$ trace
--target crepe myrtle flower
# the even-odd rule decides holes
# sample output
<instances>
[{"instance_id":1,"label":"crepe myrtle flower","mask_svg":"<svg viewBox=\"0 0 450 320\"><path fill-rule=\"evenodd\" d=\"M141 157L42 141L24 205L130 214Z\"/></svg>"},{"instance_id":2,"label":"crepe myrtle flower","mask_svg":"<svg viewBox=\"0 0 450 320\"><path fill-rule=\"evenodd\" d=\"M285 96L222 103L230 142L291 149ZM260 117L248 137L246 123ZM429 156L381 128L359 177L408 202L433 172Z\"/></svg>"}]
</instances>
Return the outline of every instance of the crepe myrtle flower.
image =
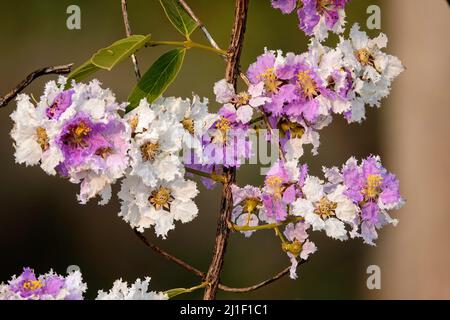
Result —
<instances>
[{"instance_id":1,"label":"crepe myrtle flower","mask_svg":"<svg viewBox=\"0 0 450 320\"><path fill-rule=\"evenodd\" d=\"M360 225L360 232L355 232L355 235L362 237L365 243L373 245L378 236L377 230L388 224L396 225L399 221L390 217L387 210L398 209L403 206L404 201L400 194L399 187L399 182L397 178L394 174L388 172L382 165L379 156L371 156L363 160L360 165L355 158L350 158L342 168L342 177L344 189L344 194L356 204L360 209L360 215L357 221Z\"/></svg>"},{"instance_id":2,"label":"crepe myrtle flower","mask_svg":"<svg viewBox=\"0 0 450 320\"><path fill-rule=\"evenodd\" d=\"M182 124L172 116L163 108L157 108L153 110L144 98L138 107L126 115L126 119L131 125L133 129L133 136L131 144L130 157L130 163L131 167L130 174L141 177L142 181L150 187L155 187L160 181L171 182L184 175L184 168L181 160L182 142L184 131Z\"/></svg>"},{"instance_id":3,"label":"crepe myrtle flower","mask_svg":"<svg viewBox=\"0 0 450 320\"><path fill-rule=\"evenodd\" d=\"M195 94L192 99L185 99L173 97L162 98L155 102L151 107L152 110L156 110L157 113L163 112L168 116L173 117L175 121L181 124L183 129L182 134L182 143L185 151L193 151L197 157L201 157L202 147L201 138L219 117L217 114L213 114L208 111L208 104L209 102L207 98L202 99Z\"/></svg>"},{"instance_id":4,"label":"crepe myrtle flower","mask_svg":"<svg viewBox=\"0 0 450 320\"><path fill-rule=\"evenodd\" d=\"M344 193L344 186L336 187L333 191L326 192L323 181L316 177L310 176L306 180L303 189L304 197L296 200L293 204L293 214L304 218L307 223L311 225L314 231L319 231L324 230L329 237L343 241L348 239L347 232L344 222L351 223L357 216L358 212L358 208Z\"/></svg>"},{"instance_id":5,"label":"crepe myrtle flower","mask_svg":"<svg viewBox=\"0 0 450 320\"><path fill-rule=\"evenodd\" d=\"M221 114L227 114L229 118L234 119L234 121L244 124L248 124L252 118L255 108L258 108L271 100L265 96L264 83L259 83L255 85L250 85L247 91L241 92L237 94L234 89L232 84L228 83L224 78L214 84L214 92L216 96L216 101L224 105L221 109Z\"/></svg>"},{"instance_id":6,"label":"crepe myrtle flower","mask_svg":"<svg viewBox=\"0 0 450 320\"><path fill-rule=\"evenodd\" d=\"M168 296L162 292L149 291L149 285L151 278L147 277L144 280L138 279L134 283L129 286L127 282L126 282L121 279L116 280L113 284L113 287L107 292L100 290L98 293L96 300L168 300Z\"/></svg>"},{"instance_id":7,"label":"crepe myrtle flower","mask_svg":"<svg viewBox=\"0 0 450 320\"><path fill-rule=\"evenodd\" d=\"M83 295L87 288L86 284L82 280L81 272L77 271L71 273L65 277L57 274L52 271L37 277L32 269L28 268L24 268L22 273L18 276L13 276L11 280L6 284L0 285L0 300L83 300Z\"/></svg>"},{"instance_id":8,"label":"crepe myrtle flower","mask_svg":"<svg viewBox=\"0 0 450 320\"><path fill-rule=\"evenodd\" d=\"M309 240L309 236L307 232L310 226L306 222L301 221L297 223L290 223L286 226L284 231L284 235L286 239L282 245L283 250L286 252L291 261L290 276L291 279L298 279L297 272L296 272L299 261L300 260L306 261L310 255L316 252L317 248L315 244Z\"/></svg>"},{"instance_id":9,"label":"crepe myrtle flower","mask_svg":"<svg viewBox=\"0 0 450 320\"><path fill-rule=\"evenodd\" d=\"M78 199L83 204L98 195L102 196L101 204L107 203L111 192L110 185L123 176L125 170L128 166L128 155L130 130L118 113L125 109L125 104L118 104L110 90L101 88L100 83L95 79L88 84L73 83L73 89L64 90L66 79L61 77L58 82L52 81L45 86L44 93L36 107L30 102L29 96L23 95L19 96L17 109L11 116L15 123L11 134L15 142L17 162L32 165L40 163L43 170L49 174L53 175L57 173L75 183L81 183L81 190Z\"/></svg>"},{"instance_id":10,"label":"crepe myrtle flower","mask_svg":"<svg viewBox=\"0 0 450 320\"><path fill-rule=\"evenodd\" d=\"M118 196L121 202L121 210L119 215L134 228L141 232L154 225L155 233L165 239L169 231L175 228L175 221L181 221L183 224L191 221L198 215L198 209L193 200L198 195L198 190L195 182L183 179L179 179L169 182L161 182L153 187L147 186L139 176L129 175L122 182L122 186Z\"/></svg>"},{"instance_id":11,"label":"crepe myrtle flower","mask_svg":"<svg viewBox=\"0 0 450 320\"><path fill-rule=\"evenodd\" d=\"M331 31L338 34L343 32L345 23L345 5L351 0L271 0L272 7L280 10L284 14L290 14L297 8L297 4L299 4L297 12L299 20L299 28L305 32L309 36L314 36L317 40L322 41L328 37L328 32Z\"/></svg>"},{"instance_id":12,"label":"crepe myrtle flower","mask_svg":"<svg viewBox=\"0 0 450 320\"><path fill-rule=\"evenodd\" d=\"M262 206L262 193L260 188L248 185L242 188L235 185L232 186L233 200L234 208L232 212L232 222L239 226L253 227L259 225L259 220L258 215L260 210ZM246 237L250 237L254 231L244 231L242 232Z\"/></svg>"},{"instance_id":13,"label":"crepe myrtle flower","mask_svg":"<svg viewBox=\"0 0 450 320\"><path fill-rule=\"evenodd\" d=\"M383 33L371 40L364 31L360 31L358 24L354 24L350 31L349 39L342 38L337 48L342 52L343 58L343 67L352 72L354 80L354 90L357 97L353 102L352 109L344 114L349 122L361 122L365 117L365 104L371 106L380 107L382 99L388 96L390 92L392 83L397 76L404 71L404 67L401 62L397 57L385 53L381 50L386 47L388 39Z\"/></svg>"}]
</instances>

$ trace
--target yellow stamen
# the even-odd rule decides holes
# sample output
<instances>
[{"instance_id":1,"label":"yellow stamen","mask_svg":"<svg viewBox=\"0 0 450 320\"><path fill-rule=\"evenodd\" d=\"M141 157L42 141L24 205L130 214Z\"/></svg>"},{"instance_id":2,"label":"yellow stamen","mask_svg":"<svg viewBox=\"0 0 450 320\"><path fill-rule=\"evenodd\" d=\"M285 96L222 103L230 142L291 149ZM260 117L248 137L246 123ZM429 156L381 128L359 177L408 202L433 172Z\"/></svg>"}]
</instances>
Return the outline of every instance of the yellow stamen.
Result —
<instances>
[{"instance_id":1,"label":"yellow stamen","mask_svg":"<svg viewBox=\"0 0 450 320\"><path fill-rule=\"evenodd\" d=\"M282 197L283 191L283 181L280 177L276 176L271 176L266 179L266 183L272 190L272 191L274 198L279 199L283 198Z\"/></svg>"},{"instance_id":2,"label":"yellow stamen","mask_svg":"<svg viewBox=\"0 0 450 320\"><path fill-rule=\"evenodd\" d=\"M279 88L279 87L283 82L279 80L275 73L275 68L268 68L265 72L261 73L258 77L259 78L264 82L266 90L271 93L277 93Z\"/></svg>"},{"instance_id":3,"label":"yellow stamen","mask_svg":"<svg viewBox=\"0 0 450 320\"><path fill-rule=\"evenodd\" d=\"M160 152L160 147L159 143L157 143L147 142L140 147L142 159L145 161L154 161L156 157Z\"/></svg>"},{"instance_id":4,"label":"yellow stamen","mask_svg":"<svg viewBox=\"0 0 450 320\"><path fill-rule=\"evenodd\" d=\"M282 246L283 251L288 252L292 254L296 257L301 253L302 249L302 245L298 240L294 240L294 242L290 243L283 243Z\"/></svg>"},{"instance_id":5,"label":"yellow stamen","mask_svg":"<svg viewBox=\"0 0 450 320\"><path fill-rule=\"evenodd\" d=\"M335 215L335 211L337 207L337 203L331 201L325 197L323 197L319 202L316 207L315 212L318 215L323 219L328 218Z\"/></svg>"},{"instance_id":6,"label":"yellow stamen","mask_svg":"<svg viewBox=\"0 0 450 320\"><path fill-rule=\"evenodd\" d=\"M136 130L139 122L139 120L138 116L136 116L134 117L129 120L129 124L131 128L133 134Z\"/></svg>"},{"instance_id":7,"label":"yellow stamen","mask_svg":"<svg viewBox=\"0 0 450 320\"><path fill-rule=\"evenodd\" d=\"M161 187L157 190L153 191L149 199L149 201L158 211L162 208L170 209L170 203L172 202L173 198L171 192L171 190L165 187Z\"/></svg>"},{"instance_id":8,"label":"yellow stamen","mask_svg":"<svg viewBox=\"0 0 450 320\"><path fill-rule=\"evenodd\" d=\"M318 95L317 89L317 85L315 81L310 75L310 70L305 70L307 71L302 71L297 74L297 84L303 91L306 97L310 99Z\"/></svg>"},{"instance_id":9,"label":"yellow stamen","mask_svg":"<svg viewBox=\"0 0 450 320\"><path fill-rule=\"evenodd\" d=\"M95 154L98 156L102 157L105 161L108 157L108 156L112 154L113 152L112 148L108 147L104 147L106 148L99 148L96 152Z\"/></svg>"},{"instance_id":10,"label":"yellow stamen","mask_svg":"<svg viewBox=\"0 0 450 320\"><path fill-rule=\"evenodd\" d=\"M251 96L246 92L240 92L233 101L237 108L238 107L248 104L251 98Z\"/></svg>"},{"instance_id":11,"label":"yellow stamen","mask_svg":"<svg viewBox=\"0 0 450 320\"><path fill-rule=\"evenodd\" d=\"M32 280L28 281L27 280L24 284L23 282L23 289L27 290L28 291L34 291L39 289L43 287L43 284L38 280Z\"/></svg>"},{"instance_id":12,"label":"yellow stamen","mask_svg":"<svg viewBox=\"0 0 450 320\"><path fill-rule=\"evenodd\" d=\"M184 118L181 122L182 126L183 124L184 129L188 131L191 135L194 135L195 131L194 124L194 120L190 118Z\"/></svg>"},{"instance_id":13,"label":"yellow stamen","mask_svg":"<svg viewBox=\"0 0 450 320\"><path fill-rule=\"evenodd\" d=\"M381 190L381 186L383 179L380 175L376 174L369 174L367 178L367 184L364 193L367 197L371 199L375 198L380 194Z\"/></svg>"},{"instance_id":14,"label":"yellow stamen","mask_svg":"<svg viewBox=\"0 0 450 320\"><path fill-rule=\"evenodd\" d=\"M78 125L74 127L70 130L72 143L76 145L81 145L86 137L87 137L92 130L85 122L81 121Z\"/></svg>"},{"instance_id":15,"label":"yellow stamen","mask_svg":"<svg viewBox=\"0 0 450 320\"><path fill-rule=\"evenodd\" d=\"M357 59L361 64L365 65L369 65L374 66L374 60L375 60L371 53L367 48L363 48L356 51L355 50L355 55Z\"/></svg>"},{"instance_id":16,"label":"yellow stamen","mask_svg":"<svg viewBox=\"0 0 450 320\"><path fill-rule=\"evenodd\" d=\"M36 128L37 142L40 146L42 150L42 151L46 151L49 147L49 139L47 133L45 129L41 127L37 127L39 128Z\"/></svg>"},{"instance_id":17,"label":"yellow stamen","mask_svg":"<svg viewBox=\"0 0 450 320\"><path fill-rule=\"evenodd\" d=\"M260 200L257 198L247 198L244 203L244 212L251 213L253 212L260 203Z\"/></svg>"}]
</instances>

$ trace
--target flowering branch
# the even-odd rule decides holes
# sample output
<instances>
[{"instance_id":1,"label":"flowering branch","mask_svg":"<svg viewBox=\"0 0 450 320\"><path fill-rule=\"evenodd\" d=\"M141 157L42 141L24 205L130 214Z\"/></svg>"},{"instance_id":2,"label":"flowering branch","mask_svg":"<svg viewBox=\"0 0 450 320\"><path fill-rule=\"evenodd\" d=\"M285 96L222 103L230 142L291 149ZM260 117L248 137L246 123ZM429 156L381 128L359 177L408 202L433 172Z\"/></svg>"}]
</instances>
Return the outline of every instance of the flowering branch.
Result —
<instances>
[{"instance_id":1,"label":"flowering branch","mask_svg":"<svg viewBox=\"0 0 450 320\"><path fill-rule=\"evenodd\" d=\"M131 28L128 17L127 4L127 0L121 0L122 13L127 37L130 37L132 34ZM135 54L132 54L131 57L134 67L135 74L138 81L140 80L141 76L140 70L139 69L139 65Z\"/></svg>"},{"instance_id":2,"label":"flowering branch","mask_svg":"<svg viewBox=\"0 0 450 320\"><path fill-rule=\"evenodd\" d=\"M235 182L236 178L236 168L225 168L224 172L227 176L227 182L223 186L221 206L217 227L216 238L213 256L207 275L206 280L210 285L205 289L204 300L211 300L215 299L220 280L220 274L223 267L225 253L230 230L228 226L233 208L233 199L231 187ZM242 50L248 12L249 0L236 0L235 5L235 15L234 24L232 32L231 43L228 52L227 60L226 77L227 82L231 84L236 88L237 84L237 78L240 74L239 67L240 58Z\"/></svg>"},{"instance_id":3,"label":"flowering branch","mask_svg":"<svg viewBox=\"0 0 450 320\"><path fill-rule=\"evenodd\" d=\"M26 79L21 82L12 90L4 96L0 98L0 108L4 107L11 101L21 92L35 80L40 77L46 75L55 74L62 75L70 73L72 68L73 64L65 64L67 65L53 66L47 67L39 69L29 74Z\"/></svg>"}]
</instances>

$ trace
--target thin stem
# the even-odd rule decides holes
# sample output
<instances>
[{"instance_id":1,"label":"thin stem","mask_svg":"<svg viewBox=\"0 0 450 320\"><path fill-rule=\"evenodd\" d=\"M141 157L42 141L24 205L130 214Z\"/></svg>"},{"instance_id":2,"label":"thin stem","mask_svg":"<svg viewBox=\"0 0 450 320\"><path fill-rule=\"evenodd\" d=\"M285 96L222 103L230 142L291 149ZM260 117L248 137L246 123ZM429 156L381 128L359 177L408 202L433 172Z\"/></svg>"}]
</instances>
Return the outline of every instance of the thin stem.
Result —
<instances>
[{"instance_id":1,"label":"thin stem","mask_svg":"<svg viewBox=\"0 0 450 320\"><path fill-rule=\"evenodd\" d=\"M202 289L208 286L209 284L206 282L205 282L201 284L190 288L179 288L168 290L164 292L169 298L170 299L182 294L191 293L197 290Z\"/></svg>"},{"instance_id":2,"label":"thin stem","mask_svg":"<svg viewBox=\"0 0 450 320\"><path fill-rule=\"evenodd\" d=\"M193 11L189 5L183 0L179 0L180 5L182 6L191 17L199 26L202 31L206 37L208 41L212 46L213 47L218 50L222 50L218 45L211 35L202 22Z\"/></svg>"},{"instance_id":3,"label":"thin stem","mask_svg":"<svg viewBox=\"0 0 450 320\"><path fill-rule=\"evenodd\" d=\"M68 64L66 65L56 66L52 66L39 69L31 73L13 89L3 97L0 97L0 108L4 107L36 79L42 76L53 74L63 75L68 74L71 72L73 64Z\"/></svg>"},{"instance_id":4,"label":"thin stem","mask_svg":"<svg viewBox=\"0 0 450 320\"><path fill-rule=\"evenodd\" d=\"M127 7L127 0L121 0L122 13L127 37L130 37L132 34L131 27L129 21ZM135 75L138 82L141 78L141 74L139 69L139 65L135 54L132 54L131 57L133 63Z\"/></svg>"},{"instance_id":5,"label":"thin stem","mask_svg":"<svg viewBox=\"0 0 450 320\"><path fill-rule=\"evenodd\" d=\"M150 40L147 44L147 46L154 47L152 46L165 45L176 46L181 47L185 47L186 49L195 48L201 49L218 54L218 55L225 56L227 55L227 52L223 50L208 46L197 43L189 40L185 41L156 41Z\"/></svg>"},{"instance_id":6,"label":"thin stem","mask_svg":"<svg viewBox=\"0 0 450 320\"><path fill-rule=\"evenodd\" d=\"M211 300L215 299L220 282L220 275L223 267L225 254L230 231L229 224L233 207L233 199L231 187L236 182L236 168L224 168L224 173L227 177L227 181L224 185L222 190L221 207L217 224L216 237L212 260L207 273L206 280L209 284L205 291L204 296L204 300ZM246 26L248 9L249 5L249 0L235 0L235 13L230 45L227 54L226 80L237 90L237 78L240 73L239 69L240 59L242 51Z\"/></svg>"},{"instance_id":7,"label":"thin stem","mask_svg":"<svg viewBox=\"0 0 450 320\"><path fill-rule=\"evenodd\" d=\"M157 253L161 255L166 258L166 259L175 263L194 274L202 278L202 280L205 276L205 273L197 269L180 259L168 253L162 249L152 243L150 243L146 237L143 234L136 230L134 230L135 235L148 247Z\"/></svg>"},{"instance_id":8,"label":"thin stem","mask_svg":"<svg viewBox=\"0 0 450 320\"><path fill-rule=\"evenodd\" d=\"M276 229L281 226L294 222L302 221L305 220L301 217L297 217L295 218L290 218L283 222L277 223L268 224L256 226L240 226L233 224L232 223L231 227L234 231L243 232L250 231L254 231L267 230Z\"/></svg>"},{"instance_id":9,"label":"thin stem","mask_svg":"<svg viewBox=\"0 0 450 320\"><path fill-rule=\"evenodd\" d=\"M202 171L197 170L187 167L185 167L186 172L199 176L207 178L217 182L224 183L226 183L226 177L222 175L215 174L214 172L210 174Z\"/></svg>"}]
</instances>

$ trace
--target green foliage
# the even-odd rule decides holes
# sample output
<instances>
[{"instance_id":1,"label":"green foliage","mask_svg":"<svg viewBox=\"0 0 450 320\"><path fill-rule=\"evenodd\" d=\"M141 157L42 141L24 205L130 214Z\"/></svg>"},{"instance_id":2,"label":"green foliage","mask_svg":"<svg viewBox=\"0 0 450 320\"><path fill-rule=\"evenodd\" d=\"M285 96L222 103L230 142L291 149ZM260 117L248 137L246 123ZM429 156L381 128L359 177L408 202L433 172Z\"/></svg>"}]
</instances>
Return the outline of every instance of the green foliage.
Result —
<instances>
[{"instance_id":1,"label":"green foliage","mask_svg":"<svg viewBox=\"0 0 450 320\"><path fill-rule=\"evenodd\" d=\"M197 21L193 20L183 7L179 4L177 0L159 0L168 18L177 30L188 39L192 33L198 26Z\"/></svg>"}]
</instances>

